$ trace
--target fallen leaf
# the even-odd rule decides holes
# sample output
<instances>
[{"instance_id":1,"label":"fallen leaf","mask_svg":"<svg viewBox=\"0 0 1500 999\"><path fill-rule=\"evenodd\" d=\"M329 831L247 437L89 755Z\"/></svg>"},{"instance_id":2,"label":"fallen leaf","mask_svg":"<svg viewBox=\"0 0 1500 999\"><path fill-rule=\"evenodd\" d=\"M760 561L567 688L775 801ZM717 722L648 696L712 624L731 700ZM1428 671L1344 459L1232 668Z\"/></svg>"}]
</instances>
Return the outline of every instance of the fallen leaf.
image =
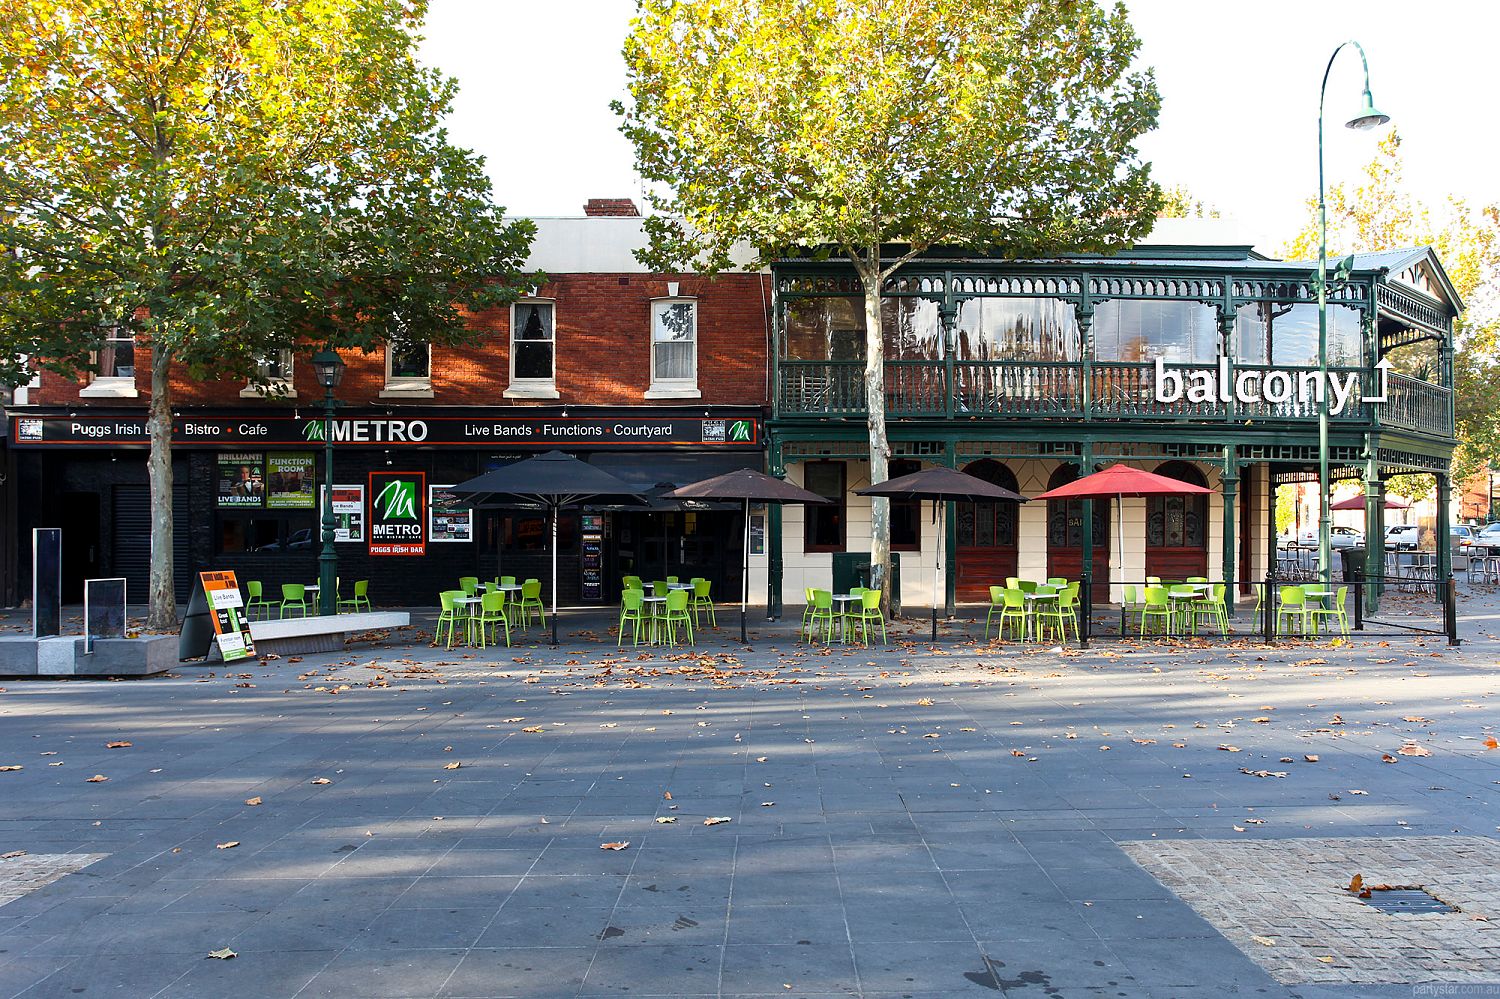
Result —
<instances>
[{"instance_id":1,"label":"fallen leaf","mask_svg":"<svg viewBox=\"0 0 1500 999\"><path fill-rule=\"evenodd\" d=\"M114 741L106 743L106 748L110 749L125 748L131 748L133 744L129 741Z\"/></svg>"},{"instance_id":2,"label":"fallen leaf","mask_svg":"<svg viewBox=\"0 0 1500 999\"><path fill-rule=\"evenodd\" d=\"M1351 893L1356 893L1360 892L1363 886L1363 881L1362 874L1356 873L1351 880L1347 890Z\"/></svg>"},{"instance_id":3,"label":"fallen leaf","mask_svg":"<svg viewBox=\"0 0 1500 999\"><path fill-rule=\"evenodd\" d=\"M620 841L618 842L608 842L600 844L601 850L618 851L622 851L629 847L630 843L627 841Z\"/></svg>"},{"instance_id":4,"label":"fallen leaf","mask_svg":"<svg viewBox=\"0 0 1500 999\"><path fill-rule=\"evenodd\" d=\"M919 706L933 706L933 701L929 698L919 698L915 703Z\"/></svg>"},{"instance_id":5,"label":"fallen leaf","mask_svg":"<svg viewBox=\"0 0 1500 999\"><path fill-rule=\"evenodd\" d=\"M1311 763L1316 763L1320 761L1320 757L1315 754L1304 754L1304 761Z\"/></svg>"},{"instance_id":6,"label":"fallen leaf","mask_svg":"<svg viewBox=\"0 0 1500 999\"><path fill-rule=\"evenodd\" d=\"M1288 772L1261 770L1252 770L1245 768L1240 768L1240 772L1247 775L1255 776L1265 778L1285 778L1289 776Z\"/></svg>"},{"instance_id":7,"label":"fallen leaf","mask_svg":"<svg viewBox=\"0 0 1500 999\"><path fill-rule=\"evenodd\" d=\"M27 854L27 850L16 850L4 854L0 854L0 860L18 858Z\"/></svg>"},{"instance_id":8,"label":"fallen leaf","mask_svg":"<svg viewBox=\"0 0 1500 999\"><path fill-rule=\"evenodd\" d=\"M521 729L520 731L524 733L535 734L543 733L546 730L541 726L529 726Z\"/></svg>"},{"instance_id":9,"label":"fallen leaf","mask_svg":"<svg viewBox=\"0 0 1500 999\"><path fill-rule=\"evenodd\" d=\"M720 824L728 823L732 821L730 817L709 817L704 820L703 824L706 826L712 826Z\"/></svg>"},{"instance_id":10,"label":"fallen leaf","mask_svg":"<svg viewBox=\"0 0 1500 999\"><path fill-rule=\"evenodd\" d=\"M96 774L86 779L86 782L95 783L106 782L109 778L103 775Z\"/></svg>"},{"instance_id":11,"label":"fallen leaf","mask_svg":"<svg viewBox=\"0 0 1500 999\"><path fill-rule=\"evenodd\" d=\"M663 796L664 800L672 800L673 797L670 791L664 791Z\"/></svg>"},{"instance_id":12,"label":"fallen leaf","mask_svg":"<svg viewBox=\"0 0 1500 999\"><path fill-rule=\"evenodd\" d=\"M1389 754L1383 754L1381 756L1382 762L1393 764L1398 762L1397 758Z\"/></svg>"},{"instance_id":13,"label":"fallen leaf","mask_svg":"<svg viewBox=\"0 0 1500 999\"><path fill-rule=\"evenodd\" d=\"M1241 751L1240 747L1225 744L1221 744L1217 748L1222 751L1233 753L1237 753Z\"/></svg>"},{"instance_id":14,"label":"fallen leaf","mask_svg":"<svg viewBox=\"0 0 1500 999\"><path fill-rule=\"evenodd\" d=\"M332 781L325 777L319 777L312 779L310 783L316 785L327 785L332 783Z\"/></svg>"},{"instance_id":15,"label":"fallen leaf","mask_svg":"<svg viewBox=\"0 0 1500 999\"><path fill-rule=\"evenodd\" d=\"M1276 943L1276 939L1258 935L1252 936L1253 941L1264 946L1274 946Z\"/></svg>"},{"instance_id":16,"label":"fallen leaf","mask_svg":"<svg viewBox=\"0 0 1500 999\"><path fill-rule=\"evenodd\" d=\"M1424 746L1416 744L1405 744L1397 752L1402 755L1417 757L1424 757L1432 755L1430 750Z\"/></svg>"},{"instance_id":17,"label":"fallen leaf","mask_svg":"<svg viewBox=\"0 0 1500 999\"><path fill-rule=\"evenodd\" d=\"M458 760L444 765L444 770L455 770L461 768L462 764Z\"/></svg>"},{"instance_id":18,"label":"fallen leaf","mask_svg":"<svg viewBox=\"0 0 1500 999\"><path fill-rule=\"evenodd\" d=\"M1483 744L1486 750L1491 750L1500 749L1500 742L1494 737L1492 736L1485 739Z\"/></svg>"},{"instance_id":19,"label":"fallen leaf","mask_svg":"<svg viewBox=\"0 0 1500 999\"><path fill-rule=\"evenodd\" d=\"M1017 757L1024 757L1026 754L1022 751L1014 749L1010 751L1012 756Z\"/></svg>"},{"instance_id":20,"label":"fallen leaf","mask_svg":"<svg viewBox=\"0 0 1500 999\"><path fill-rule=\"evenodd\" d=\"M250 806L260 806L263 802L261 796L256 796L245 800L245 805Z\"/></svg>"},{"instance_id":21,"label":"fallen leaf","mask_svg":"<svg viewBox=\"0 0 1500 999\"><path fill-rule=\"evenodd\" d=\"M668 824L677 822L677 817L673 816L663 816L655 818L655 822L658 824Z\"/></svg>"},{"instance_id":22,"label":"fallen leaf","mask_svg":"<svg viewBox=\"0 0 1500 999\"><path fill-rule=\"evenodd\" d=\"M1367 796L1370 793L1366 790L1352 789L1347 792L1353 795Z\"/></svg>"},{"instance_id":23,"label":"fallen leaf","mask_svg":"<svg viewBox=\"0 0 1500 999\"><path fill-rule=\"evenodd\" d=\"M5 765L0 767L0 772L7 772L20 771L25 768L21 765Z\"/></svg>"},{"instance_id":24,"label":"fallen leaf","mask_svg":"<svg viewBox=\"0 0 1500 999\"><path fill-rule=\"evenodd\" d=\"M221 949L208 952L207 958L223 960L231 959L237 957L236 952L226 947Z\"/></svg>"},{"instance_id":25,"label":"fallen leaf","mask_svg":"<svg viewBox=\"0 0 1500 999\"><path fill-rule=\"evenodd\" d=\"M225 850L234 848L240 845L240 841L227 841L227 842L216 844L216 848L220 850Z\"/></svg>"}]
</instances>

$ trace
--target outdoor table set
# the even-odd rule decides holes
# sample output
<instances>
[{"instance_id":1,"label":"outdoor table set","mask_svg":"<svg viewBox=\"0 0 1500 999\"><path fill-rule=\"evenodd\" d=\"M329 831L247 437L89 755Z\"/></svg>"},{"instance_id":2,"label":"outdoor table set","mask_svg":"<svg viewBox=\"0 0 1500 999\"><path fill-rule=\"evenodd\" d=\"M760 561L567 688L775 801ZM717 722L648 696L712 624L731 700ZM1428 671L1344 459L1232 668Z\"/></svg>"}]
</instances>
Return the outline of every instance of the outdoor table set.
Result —
<instances>
[{"instance_id":1,"label":"outdoor table set","mask_svg":"<svg viewBox=\"0 0 1500 999\"><path fill-rule=\"evenodd\" d=\"M541 584L538 579L528 579L519 584L509 576L482 583L477 577L462 577L458 589L442 591L439 595L441 608L435 631L435 638L441 640L446 626L446 647L451 648L460 641L479 648L499 643L500 630L504 630L505 646L511 645L511 629L525 629L534 614L539 626L546 627L546 613L540 598Z\"/></svg>"},{"instance_id":2,"label":"outdoor table set","mask_svg":"<svg viewBox=\"0 0 1500 999\"><path fill-rule=\"evenodd\" d=\"M1275 631L1278 636L1293 635L1312 637L1321 633L1327 622L1345 636L1349 635L1349 625L1345 608L1349 589L1347 585L1330 588L1317 584L1305 585L1284 585L1276 588Z\"/></svg>"},{"instance_id":3,"label":"outdoor table set","mask_svg":"<svg viewBox=\"0 0 1500 999\"><path fill-rule=\"evenodd\" d=\"M711 581L699 576L685 583L675 577L644 583L639 576L626 576L623 581L618 628L617 647L622 647L627 625L631 628L633 644L677 644L680 635L685 635L688 644L695 644L695 630L701 628L705 614L712 627L717 628L716 612L711 596Z\"/></svg>"},{"instance_id":4,"label":"outdoor table set","mask_svg":"<svg viewBox=\"0 0 1500 999\"><path fill-rule=\"evenodd\" d=\"M836 640L849 645L857 641L868 646L871 625L879 625L882 642L888 642L884 617L880 605L882 591L868 588L852 588L850 592L837 594L827 590L807 588L803 618L802 637L810 643L820 638L827 644Z\"/></svg>"},{"instance_id":5,"label":"outdoor table set","mask_svg":"<svg viewBox=\"0 0 1500 999\"><path fill-rule=\"evenodd\" d=\"M1124 585L1121 606L1122 633L1127 630L1126 617L1131 612L1138 614L1138 634L1143 637L1153 633L1164 636L1184 636L1197 634L1201 623L1206 620L1218 627L1221 635L1227 635L1229 630L1228 613L1224 598L1226 586L1221 583L1212 583L1202 577L1192 577L1183 582L1163 581L1158 577L1147 577L1146 586L1139 592L1135 585Z\"/></svg>"},{"instance_id":6,"label":"outdoor table set","mask_svg":"<svg viewBox=\"0 0 1500 999\"><path fill-rule=\"evenodd\" d=\"M992 622L998 617L997 639L1005 640L1007 623L1011 625L1011 637L1015 639L1017 630L1021 641L1042 640L1044 633L1052 639L1066 640L1070 623L1076 639L1078 632L1077 622L1079 583L1056 577L1042 583L1010 577L1004 587L996 585L990 587L991 604L986 617L985 639L988 639Z\"/></svg>"},{"instance_id":7,"label":"outdoor table set","mask_svg":"<svg viewBox=\"0 0 1500 999\"><path fill-rule=\"evenodd\" d=\"M269 619L274 608L278 618L285 618L289 610L300 612L303 617L308 616L310 606L315 614L320 603L317 599L322 587L318 584L285 583L280 585L281 600L277 602L267 601L263 582L258 580L247 580L244 584L246 613L252 621L259 615L264 619ZM354 582L354 595L349 598L338 597L338 580L335 586L335 608L337 613L343 613L346 609L356 613L363 609L369 611L368 580L359 580Z\"/></svg>"}]
</instances>

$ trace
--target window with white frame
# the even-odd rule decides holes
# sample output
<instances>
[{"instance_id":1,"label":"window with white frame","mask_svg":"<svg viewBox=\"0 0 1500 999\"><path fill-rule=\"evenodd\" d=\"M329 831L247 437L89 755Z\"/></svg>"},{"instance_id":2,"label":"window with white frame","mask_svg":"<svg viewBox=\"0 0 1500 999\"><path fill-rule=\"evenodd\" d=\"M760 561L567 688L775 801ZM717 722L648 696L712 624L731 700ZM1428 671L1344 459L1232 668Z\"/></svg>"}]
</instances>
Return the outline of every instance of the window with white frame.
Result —
<instances>
[{"instance_id":1,"label":"window with white frame","mask_svg":"<svg viewBox=\"0 0 1500 999\"><path fill-rule=\"evenodd\" d=\"M651 308L651 388L647 397L678 396L697 396L697 339L696 300L674 298L652 300Z\"/></svg>"},{"instance_id":2,"label":"window with white frame","mask_svg":"<svg viewBox=\"0 0 1500 999\"><path fill-rule=\"evenodd\" d=\"M296 393L293 386L293 351L289 348L284 348L256 358L256 374L241 391L241 397L253 397L274 396L283 398L294 397Z\"/></svg>"},{"instance_id":3,"label":"window with white frame","mask_svg":"<svg viewBox=\"0 0 1500 999\"><path fill-rule=\"evenodd\" d=\"M537 396L555 398L556 348L555 302L527 299L515 303L512 307L510 330L510 385L505 394L511 397Z\"/></svg>"},{"instance_id":4,"label":"window with white frame","mask_svg":"<svg viewBox=\"0 0 1500 999\"><path fill-rule=\"evenodd\" d=\"M386 384L381 396L409 394L431 395L431 344L426 342L412 343L393 341L386 344Z\"/></svg>"},{"instance_id":5,"label":"window with white frame","mask_svg":"<svg viewBox=\"0 0 1500 999\"><path fill-rule=\"evenodd\" d=\"M136 396L135 372L134 335L128 327L114 325L101 328L101 343L94 356L95 363L91 383L79 393L84 397L107 396Z\"/></svg>"}]
</instances>

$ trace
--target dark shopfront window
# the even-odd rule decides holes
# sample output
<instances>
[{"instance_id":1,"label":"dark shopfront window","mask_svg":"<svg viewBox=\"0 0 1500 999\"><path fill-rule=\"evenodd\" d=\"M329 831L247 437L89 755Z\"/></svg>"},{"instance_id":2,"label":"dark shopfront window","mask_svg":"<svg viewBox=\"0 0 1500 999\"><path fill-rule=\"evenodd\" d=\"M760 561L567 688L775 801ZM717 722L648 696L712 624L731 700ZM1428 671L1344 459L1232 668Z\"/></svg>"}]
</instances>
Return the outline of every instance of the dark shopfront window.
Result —
<instances>
[{"instance_id":1,"label":"dark shopfront window","mask_svg":"<svg viewBox=\"0 0 1500 999\"><path fill-rule=\"evenodd\" d=\"M264 511L247 512L242 514L225 512L218 515L218 551L224 554L252 552L270 554L282 553L301 554L321 550L315 515L310 511L280 516Z\"/></svg>"},{"instance_id":2,"label":"dark shopfront window","mask_svg":"<svg viewBox=\"0 0 1500 999\"><path fill-rule=\"evenodd\" d=\"M550 552L550 526L546 513L509 513L501 518L501 535L500 542L505 552ZM578 512L565 510L560 513L558 520L558 551L570 551L578 545Z\"/></svg>"},{"instance_id":3,"label":"dark shopfront window","mask_svg":"<svg viewBox=\"0 0 1500 999\"><path fill-rule=\"evenodd\" d=\"M840 552L846 549L846 532L845 466L842 462L816 461L804 465L804 486L810 491L831 501L822 505L811 504L805 507L804 534L804 552Z\"/></svg>"},{"instance_id":4,"label":"dark shopfront window","mask_svg":"<svg viewBox=\"0 0 1500 999\"><path fill-rule=\"evenodd\" d=\"M893 501L889 504L890 518L890 544L893 551L917 552L921 550L921 500ZM889 462L888 477L893 479L920 471L920 461L904 459Z\"/></svg>"}]
</instances>

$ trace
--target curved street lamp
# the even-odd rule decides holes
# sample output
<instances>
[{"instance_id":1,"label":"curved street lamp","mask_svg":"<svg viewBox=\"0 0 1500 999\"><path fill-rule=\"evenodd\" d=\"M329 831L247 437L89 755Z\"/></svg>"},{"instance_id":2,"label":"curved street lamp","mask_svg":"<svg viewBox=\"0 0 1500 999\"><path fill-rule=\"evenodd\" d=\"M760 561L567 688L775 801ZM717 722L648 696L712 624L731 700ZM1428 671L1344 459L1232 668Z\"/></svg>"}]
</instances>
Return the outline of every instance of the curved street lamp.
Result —
<instances>
[{"instance_id":1,"label":"curved street lamp","mask_svg":"<svg viewBox=\"0 0 1500 999\"><path fill-rule=\"evenodd\" d=\"M1390 117L1374 108L1369 82L1368 63L1362 46L1352 38L1338 46L1330 58L1324 75L1320 92L1318 123L1318 192L1319 242L1317 280L1318 300L1318 349L1320 384L1319 415L1319 569L1322 586L1326 589L1332 585L1330 510L1329 445L1327 318L1327 228L1325 192L1323 124L1327 82L1334 62L1344 47L1353 46L1359 53L1364 74L1363 105L1360 113L1346 122L1347 128L1365 130L1390 122Z\"/></svg>"},{"instance_id":2,"label":"curved street lamp","mask_svg":"<svg viewBox=\"0 0 1500 999\"><path fill-rule=\"evenodd\" d=\"M333 421L338 403L333 394L342 379L344 364L338 353L326 348L315 354L311 360L318 383L325 391L324 407L325 411L324 437L325 443L325 462L322 517L321 521L322 549L319 558L319 614L335 615L337 606L337 559L334 542L337 526L337 518L332 508L333 458Z\"/></svg>"}]
</instances>

